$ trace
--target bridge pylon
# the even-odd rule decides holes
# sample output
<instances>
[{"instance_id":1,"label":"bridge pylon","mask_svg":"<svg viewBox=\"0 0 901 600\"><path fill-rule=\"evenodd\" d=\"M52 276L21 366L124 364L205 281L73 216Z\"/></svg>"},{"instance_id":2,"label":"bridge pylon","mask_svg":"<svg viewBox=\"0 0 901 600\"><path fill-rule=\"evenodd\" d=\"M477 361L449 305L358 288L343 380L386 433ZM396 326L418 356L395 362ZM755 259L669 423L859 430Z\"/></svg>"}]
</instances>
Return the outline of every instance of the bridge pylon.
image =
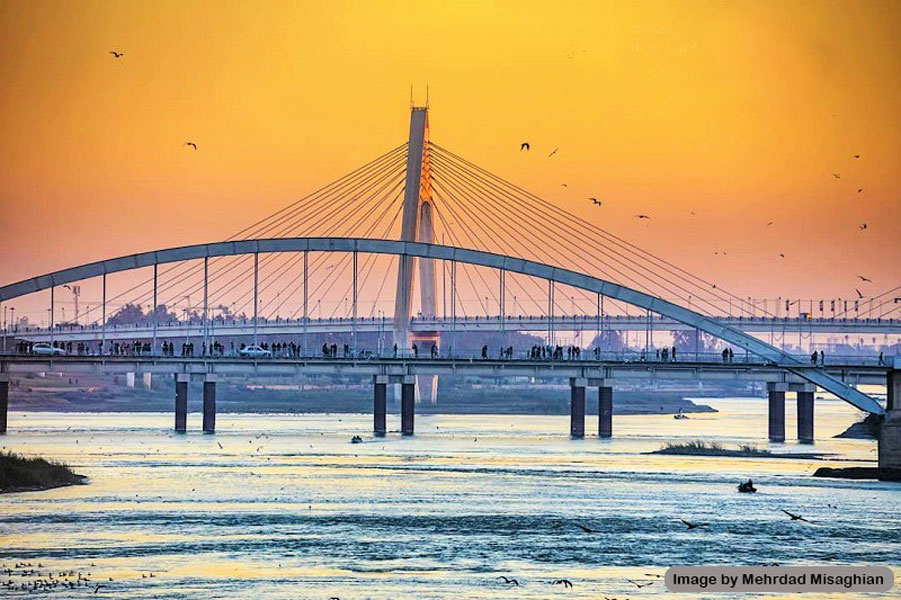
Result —
<instances>
[{"instance_id":1,"label":"bridge pylon","mask_svg":"<svg viewBox=\"0 0 901 600\"><path fill-rule=\"evenodd\" d=\"M401 235L401 241L413 241L434 243L434 228L431 193L431 180L429 140L428 107L414 107L411 111ZM434 259L399 256L394 321L394 343L398 344L398 356L411 356L414 343L420 352L430 352L432 346L440 347L439 332L419 331L413 334L410 327L415 274L418 262L421 317L428 319L436 317L436 284ZM437 400L437 376L419 376L416 383L417 400L425 399L434 404Z\"/></svg>"}]
</instances>

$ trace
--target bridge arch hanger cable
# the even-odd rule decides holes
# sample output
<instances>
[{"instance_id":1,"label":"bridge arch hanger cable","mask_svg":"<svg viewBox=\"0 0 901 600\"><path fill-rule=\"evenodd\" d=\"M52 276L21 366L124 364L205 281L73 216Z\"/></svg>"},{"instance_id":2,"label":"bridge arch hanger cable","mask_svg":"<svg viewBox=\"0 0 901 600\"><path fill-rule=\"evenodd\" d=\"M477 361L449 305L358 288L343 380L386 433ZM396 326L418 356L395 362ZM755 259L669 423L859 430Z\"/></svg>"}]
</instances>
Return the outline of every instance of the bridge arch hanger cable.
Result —
<instances>
[{"instance_id":1,"label":"bridge arch hanger cable","mask_svg":"<svg viewBox=\"0 0 901 600\"><path fill-rule=\"evenodd\" d=\"M388 177L401 175L408 147L405 143L399 145L348 174L320 188L246 227L225 239L230 241L260 237L281 237L289 235L308 235L316 233L310 224L304 227L297 226L312 215L318 217L314 224L318 225L328 218L345 217L353 206L359 194L371 189ZM168 292L170 296L161 304L168 306L178 299L197 292L203 284L194 284L193 289L176 291L178 286L201 274L203 266L185 262L172 265L159 271L161 282L167 274L171 278L161 283L158 292ZM153 279L149 278L107 299L107 305L120 301L142 304L150 299L152 291L146 292L139 296L128 296L148 285L152 285ZM210 266L214 273L209 282L214 283L236 269L240 268L244 257L224 257L213 259ZM101 317L97 317L87 323L97 323ZM264 267L270 257L261 262ZM96 309L85 311L86 316ZM219 261L226 261L220 266Z\"/></svg>"},{"instance_id":2,"label":"bridge arch hanger cable","mask_svg":"<svg viewBox=\"0 0 901 600\"><path fill-rule=\"evenodd\" d=\"M630 252L634 254L630 260L633 265L640 265L643 260L647 269L655 269L660 277L681 277L684 284L696 288L695 301L702 301L709 295L723 302L730 300L742 313L752 314L745 306L745 300L719 287L714 284L676 266L666 260L630 243L600 227L584 220L529 192L495 175L433 142L430 145L435 157L436 171L440 177L443 169L445 176L451 171L478 181L485 187L507 200L506 206L515 205L529 211L531 218L522 222L541 220L545 226L554 226L557 231L562 227L570 231L577 226L593 234L584 236L587 246L609 252L616 247L618 253ZM559 219L563 225L556 225L548 220L552 215ZM769 316L773 316L771 312L765 311Z\"/></svg>"},{"instance_id":3,"label":"bridge arch hanger cable","mask_svg":"<svg viewBox=\"0 0 901 600\"><path fill-rule=\"evenodd\" d=\"M578 245L568 239L569 235L555 236L535 232L531 234L529 227L520 227L516 230L502 224L503 216L500 211L507 210L509 218L509 204L505 206L501 200L474 187L470 183L457 179L451 183L461 185L466 192L461 203L474 222L478 223L482 221L475 212L480 208L488 213L490 221L498 226L498 230L489 226L488 236L492 239L517 241L527 235L530 239L518 244L526 250L519 255L532 255L539 254L544 261L569 266L580 259L584 262L585 257L575 256L579 249ZM614 279L627 282L631 285L641 288L641 283L633 276L629 275L631 265L626 264L602 250L605 256L612 258L611 265L599 264L598 268L603 276L609 279L615 274ZM468 208L465 200L468 196L484 201L478 207ZM544 253L529 252L529 247L545 249ZM518 219L518 223L528 223L530 214ZM441 175L442 170L440 166L435 171ZM455 179L455 175L448 175L451 180ZM586 295L585 300L594 301ZM456 194L450 195L456 200ZM497 219L491 217L496 214ZM550 257L554 261L547 261ZM568 254L566 248L571 250Z\"/></svg>"},{"instance_id":4,"label":"bridge arch hanger cable","mask_svg":"<svg viewBox=\"0 0 901 600\"><path fill-rule=\"evenodd\" d=\"M485 246L479 241L489 239L495 241L503 253L522 256L530 256L529 247L549 246L548 255L559 259L562 264L566 259L556 247L556 240L549 244L546 237L528 227L521 227L517 233L510 227L503 224L504 220L511 221L509 212L505 215L502 211L507 208L495 202L490 196L482 196L479 190L463 185L461 193L454 190L452 185L447 184L442 174L442 170L439 166L435 171L438 176L434 181L438 196L455 217L456 222L466 231L470 241L470 246L477 249ZM478 214L477 210L464 200L459 200L471 195L486 202L480 205L485 214ZM555 306L564 316L568 312L563 305L555 301ZM459 210L469 218L460 218L453 204L459 204ZM578 290L585 299L595 302L583 290ZM473 228L480 228L482 232L481 236L473 232ZM609 278L609 271L601 270L605 277ZM454 244L465 248L463 243ZM506 245L501 241L509 241ZM524 222L520 219L518 225Z\"/></svg>"},{"instance_id":5,"label":"bridge arch hanger cable","mask_svg":"<svg viewBox=\"0 0 901 600\"><path fill-rule=\"evenodd\" d=\"M397 201L397 194L402 180L396 177L387 181L369 194L355 210L362 213L354 220L349 222L348 218L352 216L353 212L333 215L329 212L304 229L315 232L321 225L331 223L321 234L327 236L332 236L340 229L344 229L344 233L354 236L358 235L358 231L375 211L384 204L384 210L361 237L368 237L373 229L379 224L392 205ZM263 280L264 286L261 292L268 290L271 285L277 281L278 275L290 269L296 268L302 259L302 255L296 255L274 270ZM229 286L221 295L226 295L235 290L248 281L250 273L241 273L226 285ZM309 276L314 276L326 267L327 256L320 255L313 258ZM344 265L345 256L336 266L335 273L339 272ZM249 292L245 292L235 302L244 302L248 297ZM385 201L393 195L394 199L386 204ZM246 302L237 309L239 311L246 307ZM282 230L277 237L282 237Z\"/></svg>"}]
</instances>

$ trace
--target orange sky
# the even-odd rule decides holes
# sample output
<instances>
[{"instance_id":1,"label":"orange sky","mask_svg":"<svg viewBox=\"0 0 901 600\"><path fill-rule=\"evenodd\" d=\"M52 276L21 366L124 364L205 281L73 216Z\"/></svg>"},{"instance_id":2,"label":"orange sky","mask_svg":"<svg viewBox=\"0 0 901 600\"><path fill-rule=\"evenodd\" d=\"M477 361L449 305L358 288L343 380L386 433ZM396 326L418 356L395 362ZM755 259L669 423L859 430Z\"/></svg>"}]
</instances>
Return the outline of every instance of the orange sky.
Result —
<instances>
[{"instance_id":1,"label":"orange sky","mask_svg":"<svg viewBox=\"0 0 901 600\"><path fill-rule=\"evenodd\" d=\"M859 273L873 279L869 294L901 284L901 184L897 175L901 160L901 5L893 2L342 2L33 2L0 0L0 189L4 226L0 241L0 284L97 259L162 247L220 239L394 147L406 138L410 84L416 85L418 101L430 87L432 139L488 169L742 295L853 298ZM602 197L605 208L593 211L587 196ZM637 212L654 216L646 227L634 221ZM532 153L518 152L522 140L532 143ZM196 154L181 145L188 139L198 143ZM126 53L121 60L111 58L110 49Z\"/></svg>"}]
</instances>

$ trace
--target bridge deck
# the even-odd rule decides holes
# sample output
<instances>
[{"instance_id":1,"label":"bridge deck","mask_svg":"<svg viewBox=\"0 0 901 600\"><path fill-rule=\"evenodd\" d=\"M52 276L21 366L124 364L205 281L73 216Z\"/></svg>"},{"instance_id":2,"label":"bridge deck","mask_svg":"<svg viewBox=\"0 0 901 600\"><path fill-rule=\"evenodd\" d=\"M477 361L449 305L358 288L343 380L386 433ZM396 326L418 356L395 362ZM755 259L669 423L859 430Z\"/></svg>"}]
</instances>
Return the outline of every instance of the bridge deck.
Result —
<instances>
[{"instance_id":1,"label":"bridge deck","mask_svg":"<svg viewBox=\"0 0 901 600\"><path fill-rule=\"evenodd\" d=\"M737 362L733 363L587 360L549 360L430 358L377 358L363 359L341 358L270 358L258 360L231 357L197 358L69 356L62 357L8 356L0 359L0 370L19 373L56 371L75 372L179 374L199 376L210 374L226 376L254 375L269 376L332 375L352 375L356 376L385 375L392 377L459 374L488 377L511 378L521 377L558 378L572 377L614 380L735 380L768 383L774 382L803 384L807 381L795 372L809 370L823 371L851 385L868 384L884 385L890 368L885 366L850 364L823 367L767 364L758 362Z\"/></svg>"}]
</instances>

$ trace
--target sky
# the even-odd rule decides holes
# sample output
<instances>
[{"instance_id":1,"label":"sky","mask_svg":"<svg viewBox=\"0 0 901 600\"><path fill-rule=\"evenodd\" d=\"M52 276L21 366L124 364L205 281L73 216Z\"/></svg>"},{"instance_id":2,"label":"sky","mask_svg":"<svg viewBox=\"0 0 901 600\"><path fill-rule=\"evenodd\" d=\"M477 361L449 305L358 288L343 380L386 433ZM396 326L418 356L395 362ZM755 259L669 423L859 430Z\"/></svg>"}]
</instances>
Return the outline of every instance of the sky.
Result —
<instances>
[{"instance_id":1,"label":"sky","mask_svg":"<svg viewBox=\"0 0 901 600\"><path fill-rule=\"evenodd\" d=\"M0 241L0 284L115 255L222 239L406 141L411 85L418 104L429 89L431 140L576 214L742 296L825 298L871 295L901 284L901 136L901 4L894 2L399 2L57 2L0 0L0 200L4 226ZM604 200L600 210L588 202L589 195Z\"/></svg>"}]
</instances>

